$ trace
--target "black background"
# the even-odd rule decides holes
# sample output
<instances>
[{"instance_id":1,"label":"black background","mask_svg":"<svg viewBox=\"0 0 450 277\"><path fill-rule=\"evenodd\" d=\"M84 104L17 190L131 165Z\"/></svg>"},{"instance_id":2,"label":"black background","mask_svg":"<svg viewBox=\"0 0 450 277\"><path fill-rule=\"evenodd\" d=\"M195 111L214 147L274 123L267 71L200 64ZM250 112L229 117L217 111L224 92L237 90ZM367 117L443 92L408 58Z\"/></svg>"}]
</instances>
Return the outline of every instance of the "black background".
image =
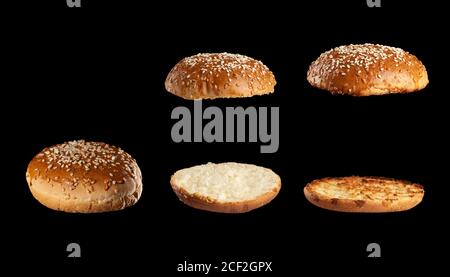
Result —
<instances>
[{"instance_id":1,"label":"black background","mask_svg":"<svg viewBox=\"0 0 450 277\"><path fill-rule=\"evenodd\" d=\"M146 272L176 272L176 265L185 261L220 265L220 261L272 261L274 273L298 272L307 267L318 273L325 271L347 272L356 267L365 267L369 271L356 271L354 275L388 267L397 269L436 268L444 256L438 253L448 242L445 234L446 194L445 163L446 92L442 88L447 57L441 56L445 17L439 13L442 7L426 2L384 1L381 9L368 9L364 1L317 1L313 4L276 2L264 4L252 0L244 4L237 1L156 4L125 1L85 1L81 9L68 9L64 1L26 4L14 8L14 18L6 19L7 55L8 59L2 115L6 146L3 160L9 193L4 198L5 245L10 258L78 268L94 268L114 271L120 268L137 268ZM246 99L204 101L203 106L280 107L280 148L276 154L260 154L258 143L173 143L169 134L174 121L169 118L173 108L181 105L193 108L193 103L167 93L164 88L164 80L171 67L182 58L201 52L224 52L244 54L263 61L274 73L278 83L274 94ZM68 214L47 209L34 200L27 187L24 174L28 163L43 147L73 139L103 141L119 146L136 158L143 173L144 191L141 199L135 206L119 212L100 214ZM306 72L310 63L323 52L338 45L365 42L377 43L400 47L418 56L427 67L431 84L420 93L361 98L337 97L311 87L306 80ZM252 163L271 168L281 176L283 185L280 195L268 205L249 213L237 215L216 214L191 209L180 202L170 188L169 177L177 169L208 162L234 161ZM411 211L389 214L346 214L327 211L311 206L301 193L305 184L316 178L348 175L382 176L405 179L423 184L426 192L423 202ZM82 248L82 259L68 259L64 248L71 242L78 242ZM367 259L366 244L378 242L382 249L382 259Z\"/></svg>"}]
</instances>

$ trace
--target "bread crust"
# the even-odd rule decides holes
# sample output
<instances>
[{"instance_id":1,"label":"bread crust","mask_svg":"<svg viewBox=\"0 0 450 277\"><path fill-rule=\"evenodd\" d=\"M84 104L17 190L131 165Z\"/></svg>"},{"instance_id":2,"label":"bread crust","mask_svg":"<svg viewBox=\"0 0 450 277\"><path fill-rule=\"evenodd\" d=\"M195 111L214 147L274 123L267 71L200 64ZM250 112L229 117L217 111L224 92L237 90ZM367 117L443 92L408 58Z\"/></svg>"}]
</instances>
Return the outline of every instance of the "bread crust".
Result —
<instances>
[{"instance_id":1,"label":"bread crust","mask_svg":"<svg viewBox=\"0 0 450 277\"><path fill-rule=\"evenodd\" d=\"M194 208L219 213L245 213L263 206L272 201L278 194L281 188L281 180L279 176L274 173L278 177L276 182L271 190L253 199L242 201L223 202L197 193L190 193L177 183L175 178L175 174L171 175L170 183L173 190L179 199L181 201L187 205Z\"/></svg>"},{"instance_id":2,"label":"bread crust","mask_svg":"<svg viewBox=\"0 0 450 277\"><path fill-rule=\"evenodd\" d=\"M142 193L142 174L135 160L128 154L119 148L102 143L76 141L61 144L46 148L33 158L27 168L26 177L29 188L32 194L40 203L49 208L60 211L75 213L94 213L120 210L135 204L139 199ZM80 148L93 149L97 152L84 151ZM84 157L74 158L74 155L87 155ZM61 149L66 149L67 153Z\"/></svg>"},{"instance_id":3,"label":"bread crust","mask_svg":"<svg viewBox=\"0 0 450 277\"><path fill-rule=\"evenodd\" d=\"M366 177L353 176L349 177L329 178L324 178L312 181L304 187L304 194L308 201L317 206L325 209L342 212L378 213L404 211L412 208L419 204L422 200L424 195L424 191L421 185L412 183L408 181L379 177ZM337 182L343 184L357 183L362 184L365 180L372 184L379 184L388 194L390 189L390 185L407 188L408 193L408 197L395 197L389 196L383 199L375 199L363 188L367 186L360 185L362 197L350 198L341 197L334 195L328 195L318 191L317 186L328 183L332 184ZM384 188L383 184L390 184Z\"/></svg>"},{"instance_id":4,"label":"bread crust","mask_svg":"<svg viewBox=\"0 0 450 277\"><path fill-rule=\"evenodd\" d=\"M392 47L374 44L363 44L359 45L348 45L335 48L324 53L310 65L307 75L307 80L312 86L329 91L333 94L345 94L355 96L360 96L381 95L393 93L411 93L425 88L429 81L426 69L420 60L415 56L399 48Z\"/></svg>"},{"instance_id":5,"label":"bread crust","mask_svg":"<svg viewBox=\"0 0 450 277\"><path fill-rule=\"evenodd\" d=\"M173 94L186 99L193 100L223 98L252 97L250 96L272 93L276 84L275 78L272 72L261 62L246 56L236 54L222 53L209 53L205 54L199 54L185 58L175 65L169 73L166 79L165 84L166 90Z\"/></svg>"}]
</instances>

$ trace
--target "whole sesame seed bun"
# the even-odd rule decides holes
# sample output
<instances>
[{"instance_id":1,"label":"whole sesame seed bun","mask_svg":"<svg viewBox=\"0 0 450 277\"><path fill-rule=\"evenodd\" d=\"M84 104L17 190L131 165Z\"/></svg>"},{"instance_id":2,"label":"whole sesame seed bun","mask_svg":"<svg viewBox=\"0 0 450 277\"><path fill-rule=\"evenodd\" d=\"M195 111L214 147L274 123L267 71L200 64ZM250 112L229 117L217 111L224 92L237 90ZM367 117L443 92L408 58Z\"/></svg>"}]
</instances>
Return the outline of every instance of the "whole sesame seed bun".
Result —
<instances>
[{"instance_id":1,"label":"whole sesame seed bun","mask_svg":"<svg viewBox=\"0 0 450 277\"><path fill-rule=\"evenodd\" d=\"M428 76L425 66L413 55L399 48L372 44L362 44L360 45L348 45L335 48L324 53L310 65L307 75L307 80L312 86L329 91L333 94L346 94L354 96L361 96L380 95L392 93L409 93L423 89L428 83Z\"/></svg>"},{"instance_id":2,"label":"whole sesame seed bun","mask_svg":"<svg viewBox=\"0 0 450 277\"><path fill-rule=\"evenodd\" d=\"M128 154L119 148L100 142L88 142L81 140L64 143L46 148L34 157L27 167L26 177L30 191L40 203L51 209L68 212L81 213L93 213L120 210L132 205L138 201L142 192L142 178L140 170L135 160Z\"/></svg>"},{"instance_id":3,"label":"whole sesame seed bun","mask_svg":"<svg viewBox=\"0 0 450 277\"><path fill-rule=\"evenodd\" d=\"M248 97L272 93L276 84L275 78L272 72L261 62L246 56L237 54L221 53L210 53L206 54L199 54L185 58L175 65L169 73L165 82L166 90L180 97L191 100L204 99L225 98Z\"/></svg>"}]
</instances>

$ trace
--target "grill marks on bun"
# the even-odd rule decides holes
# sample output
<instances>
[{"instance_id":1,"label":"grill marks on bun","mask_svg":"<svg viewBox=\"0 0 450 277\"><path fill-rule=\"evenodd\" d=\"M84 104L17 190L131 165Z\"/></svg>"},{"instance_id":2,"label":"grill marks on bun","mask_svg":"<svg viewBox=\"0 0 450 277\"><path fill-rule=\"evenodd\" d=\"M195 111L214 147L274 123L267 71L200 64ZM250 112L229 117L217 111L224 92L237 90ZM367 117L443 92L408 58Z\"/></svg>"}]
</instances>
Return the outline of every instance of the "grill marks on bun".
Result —
<instances>
[{"instance_id":1,"label":"grill marks on bun","mask_svg":"<svg viewBox=\"0 0 450 277\"><path fill-rule=\"evenodd\" d=\"M428 76L424 65L413 55L399 48L375 44L366 44L354 45L349 45L337 47L322 54L310 66L307 75L307 80L312 86L329 91L334 94L346 94L356 96L360 96L379 95L393 93L407 93L417 91L423 89L428 83Z\"/></svg>"},{"instance_id":2,"label":"grill marks on bun","mask_svg":"<svg viewBox=\"0 0 450 277\"><path fill-rule=\"evenodd\" d=\"M180 97L193 100L198 99L230 98L233 97L250 97L256 95L268 94L274 91L274 87L276 83L273 73L261 62L249 57L240 54L220 53L201 53L184 59L174 66L168 75L165 84L166 90Z\"/></svg>"},{"instance_id":3,"label":"grill marks on bun","mask_svg":"<svg viewBox=\"0 0 450 277\"><path fill-rule=\"evenodd\" d=\"M50 208L70 212L101 212L122 209L137 202L142 192L142 178L140 170L136 162L128 153L117 147L100 142L87 142L83 140L72 141L46 148L33 158L27 169L27 180L32 193L38 201Z\"/></svg>"}]
</instances>

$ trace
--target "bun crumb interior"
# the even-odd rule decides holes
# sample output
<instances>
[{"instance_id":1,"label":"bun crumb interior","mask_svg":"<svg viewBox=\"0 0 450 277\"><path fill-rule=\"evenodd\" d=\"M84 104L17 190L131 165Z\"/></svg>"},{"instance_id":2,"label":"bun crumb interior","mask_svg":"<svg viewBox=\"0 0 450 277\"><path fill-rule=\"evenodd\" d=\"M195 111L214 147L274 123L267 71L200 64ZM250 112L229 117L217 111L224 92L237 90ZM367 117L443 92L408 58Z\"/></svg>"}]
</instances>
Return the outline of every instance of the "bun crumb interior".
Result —
<instances>
[{"instance_id":1,"label":"bun crumb interior","mask_svg":"<svg viewBox=\"0 0 450 277\"><path fill-rule=\"evenodd\" d=\"M183 202L192 207L210 211L229 213L237 213L246 212L257 208L271 201L279 192L281 185L280 177L271 170L256 165L229 162L217 164L211 163L195 166L177 171L171 178L170 182L175 192Z\"/></svg>"}]
</instances>

